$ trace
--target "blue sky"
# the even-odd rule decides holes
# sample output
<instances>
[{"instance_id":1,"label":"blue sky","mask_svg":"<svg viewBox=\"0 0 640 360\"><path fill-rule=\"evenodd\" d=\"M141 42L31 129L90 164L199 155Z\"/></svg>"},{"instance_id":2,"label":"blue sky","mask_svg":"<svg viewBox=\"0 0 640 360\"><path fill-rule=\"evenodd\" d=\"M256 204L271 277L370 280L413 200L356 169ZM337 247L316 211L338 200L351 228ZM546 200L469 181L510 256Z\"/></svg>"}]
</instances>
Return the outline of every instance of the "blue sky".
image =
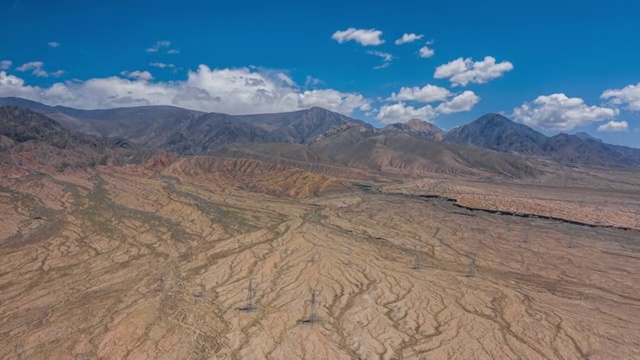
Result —
<instances>
[{"instance_id":1,"label":"blue sky","mask_svg":"<svg viewBox=\"0 0 640 360\"><path fill-rule=\"evenodd\" d=\"M5 0L9 5L3 7L3 40L0 49L0 96L22 96L47 103L86 108L165 104L210 111L249 113L293 110L318 105L381 125L417 117L449 130L488 112L499 112L547 133L586 131L611 143L640 146L640 53L636 40L640 38L640 5L630 1L476 1L438 2L410 1L391 3L322 1L313 4L297 1L271 3L247 1L226 3L206 1L83 1ZM403 34L415 34L416 41L395 45Z\"/></svg>"}]
</instances>

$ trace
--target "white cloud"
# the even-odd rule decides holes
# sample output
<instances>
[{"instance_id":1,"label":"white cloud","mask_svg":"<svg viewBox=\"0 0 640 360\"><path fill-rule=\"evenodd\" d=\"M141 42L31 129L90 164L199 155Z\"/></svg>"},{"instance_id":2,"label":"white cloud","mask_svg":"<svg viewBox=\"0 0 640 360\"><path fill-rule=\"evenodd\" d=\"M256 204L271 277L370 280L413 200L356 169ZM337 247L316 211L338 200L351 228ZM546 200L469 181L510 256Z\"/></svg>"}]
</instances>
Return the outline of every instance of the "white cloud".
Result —
<instances>
[{"instance_id":1,"label":"white cloud","mask_svg":"<svg viewBox=\"0 0 640 360\"><path fill-rule=\"evenodd\" d=\"M392 61L395 57L391 54L379 51L367 51L368 54L376 56L383 58L383 61L387 62Z\"/></svg>"},{"instance_id":2,"label":"white cloud","mask_svg":"<svg viewBox=\"0 0 640 360\"><path fill-rule=\"evenodd\" d=\"M439 116L453 113L469 111L480 101L480 97L471 91L465 91L459 94L450 92L448 89L429 84L422 87L403 87L397 94L393 93L385 100L398 102L396 104L388 105L384 105L379 109L376 119L382 123L387 124L401 122L405 122L415 118L426 121L430 121ZM430 103L441 102L435 108L430 105L419 107L405 104L407 102Z\"/></svg>"},{"instance_id":3,"label":"white cloud","mask_svg":"<svg viewBox=\"0 0 640 360\"><path fill-rule=\"evenodd\" d=\"M36 97L39 90L40 89L25 85L22 79L12 75L8 74L4 71L0 71L0 96L4 97L9 96L24 97L32 100L35 95Z\"/></svg>"},{"instance_id":4,"label":"white cloud","mask_svg":"<svg viewBox=\"0 0 640 360\"><path fill-rule=\"evenodd\" d=\"M154 53L159 51L161 48L170 46L172 42L168 41L164 40L165 41L157 41L155 45L146 49L146 52L150 52Z\"/></svg>"},{"instance_id":5,"label":"white cloud","mask_svg":"<svg viewBox=\"0 0 640 360\"><path fill-rule=\"evenodd\" d=\"M331 89L321 89L319 90L315 90L305 91L301 94L297 95L298 101L297 108L302 109L314 107L320 107L345 114L351 114L356 108L364 111L368 108L369 102L362 95L353 93L347 94Z\"/></svg>"},{"instance_id":6,"label":"white cloud","mask_svg":"<svg viewBox=\"0 0 640 360\"><path fill-rule=\"evenodd\" d=\"M310 87L319 85L324 83L322 80L309 75L306 77L305 86L306 87Z\"/></svg>"},{"instance_id":7,"label":"white cloud","mask_svg":"<svg viewBox=\"0 0 640 360\"><path fill-rule=\"evenodd\" d=\"M49 74L50 76L55 77L59 77L63 76L66 72L63 70L58 70L56 71L55 71Z\"/></svg>"},{"instance_id":8,"label":"white cloud","mask_svg":"<svg viewBox=\"0 0 640 360\"><path fill-rule=\"evenodd\" d=\"M8 60L4 60L0 61L0 70L6 70L10 68L11 68L12 64L13 64L12 61Z\"/></svg>"},{"instance_id":9,"label":"white cloud","mask_svg":"<svg viewBox=\"0 0 640 360\"><path fill-rule=\"evenodd\" d=\"M42 96L53 101L61 102L70 101L74 99L74 95L69 89L69 88L62 83L56 83L47 89L43 92Z\"/></svg>"},{"instance_id":10,"label":"white cloud","mask_svg":"<svg viewBox=\"0 0 640 360\"><path fill-rule=\"evenodd\" d=\"M436 107L436 111L440 114L449 114L453 113L469 111L480 101L480 97L471 91L465 91L446 102L442 103Z\"/></svg>"},{"instance_id":11,"label":"white cloud","mask_svg":"<svg viewBox=\"0 0 640 360\"><path fill-rule=\"evenodd\" d=\"M528 126L543 130L566 131L595 122L613 118L619 114L619 110L610 108L586 105L582 98L570 98L561 93L544 96L540 96L531 103L526 103L514 109L513 114L514 118Z\"/></svg>"},{"instance_id":12,"label":"white cloud","mask_svg":"<svg viewBox=\"0 0 640 360\"><path fill-rule=\"evenodd\" d=\"M49 73L42 69L44 65L44 63L40 61L33 61L24 64L18 67L16 70L23 72L27 71L32 70L32 75L39 77L49 77Z\"/></svg>"},{"instance_id":13,"label":"white cloud","mask_svg":"<svg viewBox=\"0 0 640 360\"><path fill-rule=\"evenodd\" d=\"M159 82L151 82L146 80L150 75L132 72L127 74L131 79L120 77L95 78L84 81L69 81L56 83L50 87L39 87L26 85L24 80L0 71L0 96L17 96L51 105L62 105L84 109L90 109L152 105L172 105L196 110L234 114L250 114L292 111L318 106L347 115L358 109L365 111L370 108L370 101L357 93L346 93L331 89L321 89L302 91L296 86L289 86L278 74L279 72L248 68L211 69L205 65L200 65L197 70L188 72L187 78L181 81Z\"/></svg>"},{"instance_id":14,"label":"white cloud","mask_svg":"<svg viewBox=\"0 0 640 360\"><path fill-rule=\"evenodd\" d=\"M4 71L0 71L0 89L6 89L6 88L14 86L25 87L24 82L23 80L15 76L8 74Z\"/></svg>"},{"instance_id":15,"label":"white cloud","mask_svg":"<svg viewBox=\"0 0 640 360\"><path fill-rule=\"evenodd\" d=\"M605 124L600 125L597 130L597 131L602 132L624 132L628 131L629 126L627 122L625 121L614 121L612 120Z\"/></svg>"},{"instance_id":16,"label":"white cloud","mask_svg":"<svg viewBox=\"0 0 640 360\"><path fill-rule=\"evenodd\" d=\"M383 105L379 110L376 118L381 124L403 123L413 119L418 119L431 122L431 119L437 116L437 114L433 107L429 105L417 108L405 105L406 104L402 102L390 105Z\"/></svg>"},{"instance_id":17,"label":"white cloud","mask_svg":"<svg viewBox=\"0 0 640 360\"><path fill-rule=\"evenodd\" d=\"M404 33L402 37L396 40L394 44L399 45L416 41L421 39L425 36L424 35L420 35L413 33Z\"/></svg>"},{"instance_id":18,"label":"white cloud","mask_svg":"<svg viewBox=\"0 0 640 360\"><path fill-rule=\"evenodd\" d=\"M374 29L362 29L348 28L347 30L341 31L336 31L332 36L332 38L342 44L343 43L349 41L355 41L359 43L364 46L375 46L383 44L385 41L381 39L382 31Z\"/></svg>"},{"instance_id":19,"label":"white cloud","mask_svg":"<svg viewBox=\"0 0 640 360\"><path fill-rule=\"evenodd\" d=\"M281 81L290 86L292 86L296 85L294 81L287 75L283 73L277 73L277 75L276 75Z\"/></svg>"},{"instance_id":20,"label":"white cloud","mask_svg":"<svg viewBox=\"0 0 640 360\"><path fill-rule=\"evenodd\" d=\"M22 72L27 71L32 69L36 69L40 68L44 66L44 63L40 61L33 61L24 64L18 67L17 70Z\"/></svg>"},{"instance_id":21,"label":"white cloud","mask_svg":"<svg viewBox=\"0 0 640 360\"><path fill-rule=\"evenodd\" d=\"M153 79L153 77L151 73L147 71L134 71L130 72L128 71L125 71L121 72L121 75L131 79L133 79L145 81L149 81Z\"/></svg>"},{"instance_id":22,"label":"white cloud","mask_svg":"<svg viewBox=\"0 0 640 360\"><path fill-rule=\"evenodd\" d=\"M608 99L612 105L626 105L626 108L631 111L640 111L640 83L633 85L629 85L621 89L611 89L607 90L601 95L601 99Z\"/></svg>"},{"instance_id":23,"label":"white cloud","mask_svg":"<svg viewBox=\"0 0 640 360\"><path fill-rule=\"evenodd\" d=\"M513 67L512 63L505 61L500 63L496 63L496 59L490 56L486 56L483 61L476 62L469 58L465 59L459 58L448 63L437 67L433 78L441 79L448 78L454 86L460 85L465 86L470 83L483 84L493 79L501 77L506 72L511 71Z\"/></svg>"},{"instance_id":24,"label":"white cloud","mask_svg":"<svg viewBox=\"0 0 640 360\"><path fill-rule=\"evenodd\" d=\"M49 42L48 45L50 47L56 48L60 46L60 43L53 41L51 42Z\"/></svg>"},{"instance_id":25,"label":"white cloud","mask_svg":"<svg viewBox=\"0 0 640 360\"><path fill-rule=\"evenodd\" d=\"M368 54L373 55L379 57L383 59L383 63L374 67L374 69L381 69L390 66L392 60L396 58L391 54L379 51L367 51Z\"/></svg>"},{"instance_id":26,"label":"white cloud","mask_svg":"<svg viewBox=\"0 0 640 360\"><path fill-rule=\"evenodd\" d=\"M402 87L398 93L392 93L391 97L387 100L398 101L415 101L423 103L428 103L446 100L450 95L450 91L445 88L429 84L428 84L421 88L417 87Z\"/></svg>"},{"instance_id":27,"label":"white cloud","mask_svg":"<svg viewBox=\"0 0 640 360\"><path fill-rule=\"evenodd\" d=\"M167 51L167 54L179 54L180 52L179 50L175 49L171 49Z\"/></svg>"},{"instance_id":28,"label":"white cloud","mask_svg":"<svg viewBox=\"0 0 640 360\"><path fill-rule=\"evenodd\" d=\"M435 51L431 48L427 45L424 45L419 51L419 56L422 58L428 58L432 57L435 53Z\"/></svg>"},{"instance_id":29,"label":"white cloud","mask_svg":"<svg viewBox=\"0 0 640 360\"><path fill-rule=\"evenodd\" d=\"M153 67L164 68L169 68L174 69L176 68L175 64L169 63L153 62L149 64L149 65Z\"/></svg>"}]
</instances>

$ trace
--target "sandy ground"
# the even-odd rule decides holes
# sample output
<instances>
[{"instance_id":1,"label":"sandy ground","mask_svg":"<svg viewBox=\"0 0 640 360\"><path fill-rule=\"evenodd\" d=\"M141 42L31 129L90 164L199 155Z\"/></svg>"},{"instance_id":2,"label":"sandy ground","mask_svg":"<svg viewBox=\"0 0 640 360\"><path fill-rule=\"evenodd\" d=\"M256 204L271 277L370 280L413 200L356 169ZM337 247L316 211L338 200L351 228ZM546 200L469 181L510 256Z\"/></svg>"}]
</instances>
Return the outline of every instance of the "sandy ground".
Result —
<instances>
[{"instance_id":1,"label":"sandy ground","mask_svg":"<svg viewBox=\"0 0 640 360\"><path fill-rule=\"evenodd\" d=\"M215 184L184 182L168 177L103 170L94 174L36 175L4 182L0 193L0 359L14 359L640 359L640 231L586 227L554 221L467 211L437 199L427 200L405 195L366 192L305 200L279 199L247 192L220 192ZM479 202L496 189L473 185L484 192L471 200ZM519 195L521 209L536 208ZM412 192L428 192L429 187L412 185ZM492 206L509 205L514 201L494 202ZM636 192L625 198L632 206ZM309 301L316 292L318 302Z\"/></svg>"}]
</instances>

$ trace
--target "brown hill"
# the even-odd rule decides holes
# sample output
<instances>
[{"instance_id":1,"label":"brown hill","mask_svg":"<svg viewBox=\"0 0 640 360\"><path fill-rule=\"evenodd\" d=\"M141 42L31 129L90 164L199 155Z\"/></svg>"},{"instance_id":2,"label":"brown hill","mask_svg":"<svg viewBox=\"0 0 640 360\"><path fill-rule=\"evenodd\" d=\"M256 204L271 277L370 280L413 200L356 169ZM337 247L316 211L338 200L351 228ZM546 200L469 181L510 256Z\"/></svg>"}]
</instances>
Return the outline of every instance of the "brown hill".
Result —
<instances>
[{"instance_id":1,"label":"brown hill","mask_svg":"<svg viewBox=\"0 0 640 360\"><path fill-rule=\"evenodd\" d=\"M542 172L528 163L523 157L429 140L403 132L391 131L383 131L357 126L343 128L308 145L284 144L246 145L222 149L218 154L237 157L247 156L265 161L278 162L288 161L290 165L304 167L313 162L315 168L306 168L311 171L320 171L330 168L337 170L333 175L344 178L353 175L353 169L388 177L423 176L430 174L454 175L478 177L526 178L538 176Z\"/></svg>"},{"instance_id":2,"label":"brown hill","mask_svg":"<svg viewBox=\"0 0 640 360\"><path fill-rule=\"evenodd\" d=\"M430 123L417 119L413 119L405 123L401 123L391 124L384 127L383 131L395 131L407 133L413 135L430 140L434 140L439 141L443 140L446 132L434 125Z\"/></svg>"},{"instance_id":3,"label":"brown hill","mask_svg":"<svg viewBox=\"0 0 640 360\"><path fill-rule=\"evenodd\" d=\"M316 174L294 167L272 163L268 163L252 159L243 159L206 156L196 156L178 159L162 170L161 174L180 179L188 179L196 182L200 181L213 184L221 190L237 189L281 197L307 198L336 193L350 192L352 187L348 182L328 176Z\"/></svg>"},{"instance_id":4,"label":"brown hill","mask_svg":"<svg viewBox=\"0 0 640 360\"><path fill-rule=\"evenodd\" d=\"M414 175L423 175L427 173L435 173L488 177L495 176L511 178L519 178L532 177L540 173L522 158L488 151L480 151L472 148L447 144L435 141L429 141L409 134L392 132L378 133L361 132L354 130L341 134L340 139L335 139L341 146L335 146L330 138L321 143L311 145L321 148L321 153L331 159L348 166L362 167L385 172ZM348 145L347 137L354 141Z\"/></svg>"},{"instance_id":5,"label":"brown hill","mask_svg":"<svg viewBox=\"0 0 640 360\"><path fill-rule=\"evenodd\" d=\"M128 161L132 154L132 146L128 141L121 139L107 139L69 131L56 122L41 114L22 108L10 107L0 107L0 165L3 175L10 176L45 170L62 171L68 168L79 168L92 167L100 164L121 163Z\"/></svg>"}]
</instances>

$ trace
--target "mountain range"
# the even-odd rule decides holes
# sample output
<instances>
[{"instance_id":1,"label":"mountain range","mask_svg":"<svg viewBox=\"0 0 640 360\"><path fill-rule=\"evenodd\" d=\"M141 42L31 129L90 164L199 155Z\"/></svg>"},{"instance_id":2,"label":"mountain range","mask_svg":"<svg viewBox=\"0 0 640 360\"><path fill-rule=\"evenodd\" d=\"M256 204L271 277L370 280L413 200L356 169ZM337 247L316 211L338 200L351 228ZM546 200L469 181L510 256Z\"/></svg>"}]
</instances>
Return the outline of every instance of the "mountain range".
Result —
<instances>
[{"instance_id":1,"label":"mountain range","mask_svg":"<svg viewBox=\"0 0 640 360\"><path fill-rule=\"evenodd\" d=\"M216 113L206 113L168 106L152 106L98 110L81 110L60 106L50 106L19 98L0 98L0 135L0 150L11 148L8 144L43 142L59 150L73 148L92 153L91 160L105 163L107 156L114 161L145 161L163 154L176 154L180 156L204 155L238 159L242 158L304 169L311 172L353 178L370 179L380 174L393 177L431 173L461 176L522 178L539 176L545 170L538 166L541 160L576 166L616 168L640 168L640 149L607 144L586 134L560 134L550 137L498 114L487 114L474 121L446 132L432 124L418 120L388 125L380 129L365 122L320 108L284 113L236 116Z\"/></svg>"},{"instance_id":2,"label":"mountain range","mask_svg":"<svg viewBox=\"0 0 640 360\"><path fill-rule=\"evenodd\" d=\"M549 137L524 125L516 123L498 114L487 114L472 122L454 129L446 134L444 141L450 143L475 146L481 148L503 152L544 157L566 164L575 164L602 167L634 167L640 165L640 149L608 144L585 133L571 135L564 133Z\"/></svg>"}]
</instances>

